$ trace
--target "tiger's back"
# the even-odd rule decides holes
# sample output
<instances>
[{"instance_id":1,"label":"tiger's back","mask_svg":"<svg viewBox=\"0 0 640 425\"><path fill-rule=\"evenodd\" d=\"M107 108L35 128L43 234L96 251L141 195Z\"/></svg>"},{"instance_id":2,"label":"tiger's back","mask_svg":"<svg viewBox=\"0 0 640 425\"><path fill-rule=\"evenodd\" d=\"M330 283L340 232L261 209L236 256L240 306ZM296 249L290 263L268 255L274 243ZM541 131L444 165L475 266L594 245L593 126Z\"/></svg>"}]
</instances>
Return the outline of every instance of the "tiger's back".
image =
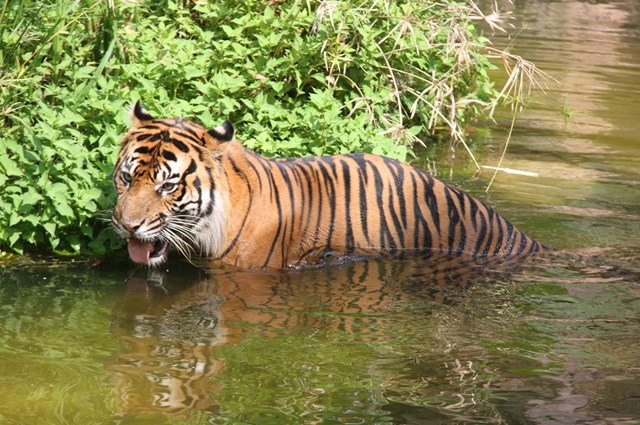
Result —
<instances>
[{"instance_id":1,"label":"tiger's back","mask_svg":"<svg viewBox=\"0 0 640 425\"><path fill-rule=\"evenodd\" d=\"M165 259L170 245L190 258L198 257L246 268L281 269L371 256L402 255L433 251L459 256L515 257L539 251L542 246L521 232L492 208L420 170L395 160L370 154L352 154L320 157L269 159L252 152L233 140L233 127L228 122L210 131L185 119L155 120L136 103L133 113L133 126L123 139L114 174L114 183L118 197L113 216L114 228L129 241L129 254L134 261L150 265L161 264Z\"/></svg>"},{"instance_id":2,"label":"tiger's back","mask_svg":"<svg viewBox=\"0 0 640 425\"><path fill-rule=\"evenodd\" d=\"M324 261L325 256L370 256L414 254L418 252L437 251L453 255L494 256L508 257L528 254L540 249L538 243L520 231L490 207L422 171L392 159L369 154L354 154L296 159L268 159L239 147L243 151L230 155L229 178L235 180L230 186L230 193L239 190L251 194L244 216L235 218L233 241L250 240L254 242L238 250L232 242L219 258L234 258L233 262L243 263L242 258L249 256L262 267L281 268ZM261 212L271 211L269 218ZM254 251L250 255L242 250Z\"/></svg>"}]
</instances>

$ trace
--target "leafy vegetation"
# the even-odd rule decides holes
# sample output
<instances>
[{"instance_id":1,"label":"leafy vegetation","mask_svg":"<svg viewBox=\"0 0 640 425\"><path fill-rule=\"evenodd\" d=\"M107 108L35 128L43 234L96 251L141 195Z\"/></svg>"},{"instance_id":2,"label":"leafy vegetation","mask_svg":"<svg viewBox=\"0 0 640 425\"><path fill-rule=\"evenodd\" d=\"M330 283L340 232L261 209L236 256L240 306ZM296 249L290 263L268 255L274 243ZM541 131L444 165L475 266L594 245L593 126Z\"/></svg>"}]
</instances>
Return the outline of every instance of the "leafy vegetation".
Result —
<instances>
[{"instance_id":1,"label":"leafy vegetation","mask_svg":"<svg viewBox=\"0 0 640 425\"><path fill-rule=\"evenodd\" d=\"M228 118L237 124L238 134L248 147L270 155L294 156L359 151L373 152L406 159L413 145L442 134L454 141L461 141L463 124L513 94L513 90L495 90L488 76L489 56L495 55L471 24L482 19L495 29L502 29L496 14L484 16L474 4L400 2L307 2L292 0L265 2L242 1L166 0L157 2L127 1L5 0L0 9L0 188L0 248L17 252L36 247L71 253L86 251L105 253L121 243L106 223L113 201L110 176L120 136L126 129L125 109L138 98L155 116L186 116L213 127Z\"/></svg>"}]
</instances>

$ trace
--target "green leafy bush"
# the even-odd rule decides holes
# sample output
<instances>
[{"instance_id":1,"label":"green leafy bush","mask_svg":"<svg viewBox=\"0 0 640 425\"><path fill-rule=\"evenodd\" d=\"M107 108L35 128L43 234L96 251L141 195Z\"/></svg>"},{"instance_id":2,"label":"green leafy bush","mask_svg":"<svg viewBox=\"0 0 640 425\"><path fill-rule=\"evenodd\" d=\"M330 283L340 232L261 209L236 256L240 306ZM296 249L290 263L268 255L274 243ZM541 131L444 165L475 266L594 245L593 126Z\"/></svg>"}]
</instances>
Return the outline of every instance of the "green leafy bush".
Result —
<instances>
[{"instance_id":1,"label":"green leafy bush","mask_svg":"<svg viewBox=\"0 0 640 425\"><path fill-rule=\"evenodd\" d=\"M374 152L405 159L412 145L444 131L459 139L463 123L479 114L483 106L500 96L486 75L491 66L482 49L486 42L471 26L474 10L466 5L444 3L352 1L314 3L291 0L265 2L220 0L215 2L179 0L124 2L104 0L22 0L5 2L0 13L0 93L2 119L0 126L0 248L19 252L36 247L71 253L90 251L103 253L121 244L107 225L113 200L110 178L120 136L126 129L125 109L138 98L157 117L185 116L213 127L228 118L233 121L244 144L267 155L295 156L360 151Z\"/></svg>"}]
</instances>

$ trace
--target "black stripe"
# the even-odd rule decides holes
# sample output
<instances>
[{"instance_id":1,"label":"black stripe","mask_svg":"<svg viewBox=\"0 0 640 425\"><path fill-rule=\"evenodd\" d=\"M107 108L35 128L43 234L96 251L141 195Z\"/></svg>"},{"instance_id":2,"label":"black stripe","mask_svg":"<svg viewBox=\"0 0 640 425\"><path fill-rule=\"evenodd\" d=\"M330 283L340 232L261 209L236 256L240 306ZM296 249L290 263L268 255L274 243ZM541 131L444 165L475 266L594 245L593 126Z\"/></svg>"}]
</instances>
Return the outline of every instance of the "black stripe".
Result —
<instances>
[{"instance_id":1,"label":"black stripe","mask_svg":"<svg viewBox=\"0 0 640 425\"><path fill-rule=\"evenodd\" d=\"M439 239L440 232L440 223L438 210L437 199L433 190L433 178L421 170L415 170L414 175L418 177L422 185L422 190L414 195L417 201L419 198L421 201L420 205L425 207L429 210L429 215L433 222L434 227L432 230L429 226L429 222L425 219L425 240L424 245L430 249L434 249L434 232ZM420 214L424 218L425 214Z\"/></svg>"},{"instance_id":2,"label":"black stripe","mask_svg":"<svg viewBox=\"0 0 640 425\"><path fill-rule=\"evenodd\" d=\"M524 250L527 246L530 239L523 233L518 230L512 224L513 230L513 236L510 241L510 246L508 254L509 256L515 254L519 255L524 254ZM516 242L520 237L520 245L516 247Z\"/></svg>"},{"instance_id":3,"label":"black stripe","mask_svg":"<svg viewBox=\"0 0 640 425\"><path fill-rule=\"evenodd\" d=\"M391 173L393 177L395 184L396 192L398 196L398 200L400 209L400 217L402 220L403 228L406 228L407 224L407 213L406 198L404 192L404 188L403 184L404 180L404 166L399 161L387 159L385 162Z\"/></svg>"},{"instance_id":4,"label":"black stripe","mask_svg":"<svg viewBox=\"0 0 640 425\"><path fill-rule=\"evenodd\" d=\"M187 169L183 175L183 178L187 176L196 172L198 167L197 166L196 162L192 159Z\"/></svg>"},{"instance_id":5,"label":"black stripe","mask_svg":"<svg viewBox=\"0 0 640 425\"><path fill-rule=\"evenodd\" d=\"M414 247L418 248L419 247L428 249L432 249L433 244L431 231L428 226L428 223L423 214L420 207L420 202L418 202L418 183L416 180L416 173L410 173L413 190L412 196L413 200L415 222L414 225ZM424 237L422 243L420 243L419 234L419 229L422 228L424 232ZM423 185L424 181L422 181Z\"/></svg>"},{"instance_id":6,"label":"black stripe","mask_svg":"<svg viewBox=\"0 0 640 425\"><path fill-rule=\"evenodd\" d=\"M447 235L447 247L449 254L453 254L453 248L455 241L455 228L459 225L460 220L460 216L459 211L456 206L452 196L453 190L445 185L444 192L447 204L447 215L449 219L449 223Z\"/></svg>"},{"instance_id":7,"label":"black stripe","mask_svg":"<svg viewBox=\"0 0 640 425\"><path fill-rule=\"evenodd\" d=\"M486 237L487 229L490 224L487 223L487 217L482 212L487 210L484 205L480 205L477 214L476 212L478 218L478 222L475 226L476 230L476 234L477 240L473 252L474 255L480 254L480 249ZM479 225L479 231L478 228L478 223Z\"/></svg>"},{"instance_id":8,"label":"black stripe","mask_svg":"<svg viewBox=\"0 0 640 425\"><path fill-rule=\"evenodd\" d=\"M160 132L156 132L149 137L149 142L157 142L161 140L162 138L162 133Z\"/></svg>"},{"instance_id":9,"label":"black stripe","mask_svg":"<svg viewBox=\"0 0 640 425\"><path fill-rule=\"evenodd\" d=\"M189 149L188 145L179 140L175 139L172 139L171 142L181 151L185 153L188 153L190 149Z\"/></svg>"},{"instance_id":10,"label":"black stripe","mask_svg":"<svg viewBox=\"0 0 640 425\"><path fill-rule=\"evenodd\" d=\"M389 190L388 201L389 211L394 227L395 232L398 237L398 246L404 246L404 232L401 226L400 221L396 212L396 209L394 201L394 187L389 185Z\"/></svg>"},{"instance_id":11,"label":"black stripe","mask_svg":"<svg viewBox=\"0 0 640 425\"><path fill-rule=\"evenodd\" d=\"M283 217L282 213L282 209L279 192L277 187L274 182L273 177L271 170L267 168L266 160L264 165L263 163L263 168L267 174L267 180L269 181L271 188L270 194L272 200L275 198L277 208L278 218L278 224L275 235L268 253L263 266L264 268L268 265L276 247L276 245L282 231Z\"/></svg>"},{"instance_id":12,"label":"black stripe","mask_svg":"<svg viewBox=\"0 0 640 425\"><path fill-rule=\"evenodd\" d=\"M346 230L346 247L348 252L353 252L355 245L353 233L351 215L350 216L351 210L350 206L351 202L351 182L350 167L346 162L342 161L343 178L345 189L345 218L347 227Z\"/></svg>"},{"instance_id":13,"label":"black stripe","mask_svg":"<svg viewBox=\"0 0 640 425\"><path fill-rule=\"evenodd\" d=\"M516 231L512 223L505 219L505 221L507 231L505 236L508 243L505 246L505 256L510 256L514 248L515 240L517 236L518 231Z\"/></svg>"},{"instance_id":14,"label":"black stripe","mask_svg":"<svg viewBox=\"0 0 640 425\"><path fill-rule=\"evenodd\" d=\"M209 193L210 201L206 207L206 209L202 214L203 216L212 214L214 205L214 197L216 185L215 186L215 181L213 177L211 169L207 168L205 168L209 181L211 184L209 189Z\"/></svg>"},{"instance_id":15,"label":"black stripe","mask_svg":"<svg viewBox=\"0 0 640 425\"><path fill-rule=\"evenodd\" d=\"M266 176L266 180L269 186L269 192L270 200L273 201L274 199L274 194L277 191L275 185L272 172L270 168L271 162L276 162L268 159L264 158L254 155L254 157L262 170ZM258 171L256 175L261 175Z\"/></svg>"},{"instance_id":16,"label":"black stripe","mask_svg":"<svg viewBox=\"0 0 640 425\"><path fill-rule=\"evenodd\" d=\"M162 227L163 223L162 216L158 215L160 216L156 217L153 221L149 222L148 223L147 228L147 232L150 232L157 229ZM144 222L146 220L143 220L143 224Z\"/></svg>"},{"instance_id":17,"label":"black stripe","mask_svg":"<svg viewBox=\"0 0 640 425\"><path fill-rule=\"evenodd\" d=\"M291 230L289 234L289 239L290 243L293 239L293 235L295 230L295 195L294 193L295 189L292 184L291 177L290 179L289 172L290 168L288 164L279 163L276 167L280 172L287 188L289 193L289 198L290 206L291 210L290 219ZM282 234L286 236L286 231ZM283 245L284 243L284 236L283 238Z\"/></svg>"},{"instance_id":18,"label":"black stripe","mask_svg":"<svg viewBox=\"0 0 640 425\"><path fill-rule=\"evenodd\" d=\"M140 146L136 148L135 148L133 152L137 154L148 154L152 151L151 150L148 145L147 147L146 145L144 146Z\"/></svg>"},{"instance_id":19,"label":"black stripe","mask_svg":"<svg viewBox=\"0 0 640 425\"><path fill-rule=\"evenodd\" d=\"M194 139L195 141L199 143L200 141L200 137L199 132L196 131L196 128L192 127L193 123L187 120L179 120L181 121L177 124L180 129L189 133L190 138Z\"/></svg>"},{"instance_id":20,"label":"black stripe","mask_svg":"<svg viewBox=\"0 0 640 425\"><path fill-rule=\"evenodd\" d=\"M257 178L258 182L258 190L261 194L262 193L263 189L262 179L260 173L253 163L251 161L247 160L247 165L253 169L254 175ZM255 154L249 157L259 162L261 161L261 158L259 157ZM245 149L244 152L245 154L249 153L253 153L252 152ZM239 173L239 168L238 171Z\"/></svg>"},{"instance_id":21,"label":"black stripe","mask_svg":"<svg viewBox=\"0 0 640 425\"><path fill-rule=\"evenodd\" d=\"M318 238L319 231L321 222L323 205L324 202L323 197L323 193L321 181L322 180L316 164L310 164L314 179L317 187L318 199L316 211L317 213L316 224L314 228L313 247L317 246Z\"/></svg>"},{"instance_id":22,"label":"black stripe","mask_svg":"<svg viewBox=\"0 0 640 425\"><path fill-rule=\"evenodd\" d=\"M246 212L241 225L237 233L228 246L218 258L222 258L229 254L230 251L234 248L238 241L243 231L250 212L253 201L253 190L245 173L241 171L231 157L228 157L228 161L229 160L235 173L238 175L244 180L249 194L248 198L249 202ZM252 168L256 171L254 167Z\"/></svg>"},{"instance_id":23,"label":"black stripe","mask_svg":"<svg viewBox=\"0 0 640 425\"><path fill-rule=\"evenodd\" d=\"M378 207L378 211L380 223L379 224L380 242L379 250L387 250L387 244L385 240L386 238L389 242L389 252L393 254L396 252L396 245L388 226L386 217L384 211L384 205L382 201L382 196L384 189L383 182L379 171L375 164L370 163L371 168L374 179L374 183L376 198L376 203Z\"/></svg>"},{"instance_id":24,"label":"black stripe","mask_svg":"<svg viewBox=\"0 0 640 425\"><path fill-rule=\"evenodd\" d=\"M496 213L497 224L496 229L497 227L497 241L496 246L493 252L493 255L497 255L499 252L503 244L504 240L504 230L503 226L504 224L504 220L500 215Z\"/></svg>"},{"instance_id":25,"label":"black stripe","mask_svg":"<svg viewBox=\"0 0 640 425\"><path fill-rule=\"evenodd\" d=\"M496 215L495 211L491 207L485 206L487 214L487 220L488 226L486 234L486 244L481 255L486 256L489 254L489 250L492 244L493 244L494 236L496 236L495 228L493 222Z\"/></svg>"},{"instance_id":26,"label":"black stripe","mask_svg":"<svg viewBox=\"0 0 640 425\"><path fill-rule=\"evenodd\" d=\"M366 240L367 246L371 245L368 226L368 219L367 186L368 177L366 169L368 162L362 154L355 154L350 157L357 163L358 177L359 201L360 210L359 211L359 215L362 231Z\"/></svg>"},{"instance_id":27,"label":"black stripe","mask_svg":"<svg viewBox=\"0 0 640 425\"><path fill-rule=\"evenodd\" d=\"M330 157L321 157L317 163L318 167L324 179L318 183L320 184L323 180L325 189L328 196L330 218L329 223L329 229L326 242L328 248L331 246L331 241L335 226L336 201L335 190L335 182L327 170L326 166L331 170L335 169L335 165ZM319 215L319 219L322 214L322 210L320 208Z\"/></svg>"},{"instance_id":28,"label":"black stripe","mask_svg":"<svg viewBox=\"0 0 640 425\"><path fill-rule=\"evenodd\" d=\"M167 150L163 150L161 153L162 157L169 161L177 161L177 159L176 155L172 152Z\"/></svg>"},{"instance_id":29,"label":"black stripe","mask_svg":"<svg viewBox=\"0 0 640 425\"><path fill-rule=\"evenodd\" d=\"M305 205L306 192L305 192L302 181L300 172L300 168L304 166L304 164L295 164L289 167L289 171L293 174L294 181L298 189L298 193L300 197L300 204ZM302 213L301 216L302 219Z\"/></svg>"},{"instance_id":30,"label":"black stripe","mask_svg":"<svg viewBox=\"0 0 640 425\"><path fill-rule=\"evenodd\" d=\"M468 197L467 201L468 200L470 208L470 216L468 221L470 221L474 232L477 232L478 228L478 217L477 217L479 206L479 201L471 197Z\"/></svg>"},{"instance_id":31,"label":"black stripe","mask_svg":"<svg viewBox=\"0 0 640 425\"><path fill-rule=\"evenodd\" d=\"M465 193L455 190L456 195L457 194L460 204L460 210L461 220L459 224L460 233L458 246L456 248L456 252L461 253L466 252L467 230L467 226L465 218L465 214L466 208L465 209L466 201L469 197Z\"/></svg>"},{"instance_id":32,"label":"black stripe","mask_svg":"<svg viewBox=\"0 0 640 425\"><path fill-rule=\"evenodd\" d=\"M198 196L201 197L201 186L202 188L201 180L199 176L196 176L193 182L193 186L194 186L198 193Z\"/></svg>"},{"instance_id":33,"label":"black stripe","mask_svg":"<svg viewBox=\"0 0 640 425\"><path fill-rule=\"evenodd\" d=\"M304 223L303 231L307 234L309 228L314 202L313 204L314 199L313 192L311 177L308 171L309 165L306 163L304 163L299 165L296 169L304 178L306 185L300 183L301 191L303 195L302 198L302 204L303 212L306 210L307 215L306 220Z\"/></svg>"},{"instance_id":34,"label":"black stripe","mask_svg":"<svg viewBox=\"0 0 640 425\"><path fill-rule=\"evenodd\" d=\"M154 134L152 133L147 133L143 134L140 134L135 136L135 140L139 142L142 141L144 141L154 136Z\"/></svg>"},{"instance_id":35,"label":"black stripe","mask_svg":"<svg viewBox=\"0 0 640 425\"><path fill-rule=\"evenodd\" d=\"M288 228L288 224L285 220L282 232L283 236L281 239L281 244L280 242L281 248L281 266L285 266L286 252L286 247L285 236L287 233ZM292 229L293 231L293 226Z\"/></svg>"},{"instance_id":36,"label":"black stripe","mask_svg":"<svg viewBox=\"0 0 640 425\"><path fill-rule=\"evenodd\" d=\"M169 176L173 174L172 171L171 163L167 162L156 162L154 168L155 173L157 178L160 173L161 168L164 172L165 179L169 177Z\"/></svg>"},{"instance_id":37,"label":"black stripe","mask_svg":"<svg viewBox=\"0 0 640 425\"><path fill-rule=\"evenodd\" d=\"M394 161L387 158L383 158L385 159L384 163L391 175L392 184L389 187L389 211L397 234L399 239L399 246L403 247L405 244L403 227L400 222L400 218L404 217L404 223L406 227L406 206L403 202L401 195L403 192L402 187L402 183L399 179L398 174L396 174L391 166ZM394 194L396 195L398 203L400 207L400 217L398 217L397 211L394 200Z\"/></svg>"},{"instance_id":38,"label":"black stripe","mask_svg":"<svg viewBox=\"0 0 640 425\"><path fill-rule=\"evenodd\" d=\"M305 210L306 198L306 192L302 182L300 167L304 165L296 163L291 166L289 166L288 170L293 176L293 181L295 184L300 201L299 200L299 205L301 209L299 214L300 224L299 223L300 230L300 234L304 232L305 228L303 224ZM295 205L292 198L292 214L294 214L294 207ZM292 234L293 236L293 229Z\"/></svg>"},{"instance_id":39,"label":"black stripe","mask_svg":"<svg viewBox=\"0 0 640 425\"><path fill-rule=\"evenodd\" d=\"M174 137L180 137L199 145L200 143L200 139L194 134L186 133L179 131L174 131ZM175 138L171 139L174 140L178 140Z\"/></svg>"}]
</instances>

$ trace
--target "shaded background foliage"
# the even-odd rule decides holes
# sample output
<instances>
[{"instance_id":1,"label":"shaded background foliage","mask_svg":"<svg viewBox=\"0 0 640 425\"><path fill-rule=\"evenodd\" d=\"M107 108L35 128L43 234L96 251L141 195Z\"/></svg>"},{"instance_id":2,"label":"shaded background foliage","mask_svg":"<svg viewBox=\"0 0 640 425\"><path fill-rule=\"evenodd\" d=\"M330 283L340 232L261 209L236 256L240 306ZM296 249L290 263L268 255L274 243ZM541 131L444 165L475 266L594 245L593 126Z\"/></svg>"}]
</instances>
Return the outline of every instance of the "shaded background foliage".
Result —
<instances>
[{"instance_id":1,"label":"shaded background foliage","mask_svg":"<svg viewBox=\"0 0 640 425\"><path fill-rule=\"evenodd\" d=\"M110 178L120 136L126 129L126 108L139 98L156 117L185 116L211 127L228 118L234 122L246 146L268 155L293 156L365 151L406 159L415 143L438 136L443 129L454 138L459 137L461 125L498 96L486 73L492 67L480 48L487 42L471 26L471 9L463 4L404 2L308 2L291 0L270 2L185 0L152 2L75 0L5 1L0 12L0 189L0 249L17 252L37 248L65 253L88 252L103 253L118 247L121 243L107 224L113 200Z\"/></svg>"}]
</instances>

